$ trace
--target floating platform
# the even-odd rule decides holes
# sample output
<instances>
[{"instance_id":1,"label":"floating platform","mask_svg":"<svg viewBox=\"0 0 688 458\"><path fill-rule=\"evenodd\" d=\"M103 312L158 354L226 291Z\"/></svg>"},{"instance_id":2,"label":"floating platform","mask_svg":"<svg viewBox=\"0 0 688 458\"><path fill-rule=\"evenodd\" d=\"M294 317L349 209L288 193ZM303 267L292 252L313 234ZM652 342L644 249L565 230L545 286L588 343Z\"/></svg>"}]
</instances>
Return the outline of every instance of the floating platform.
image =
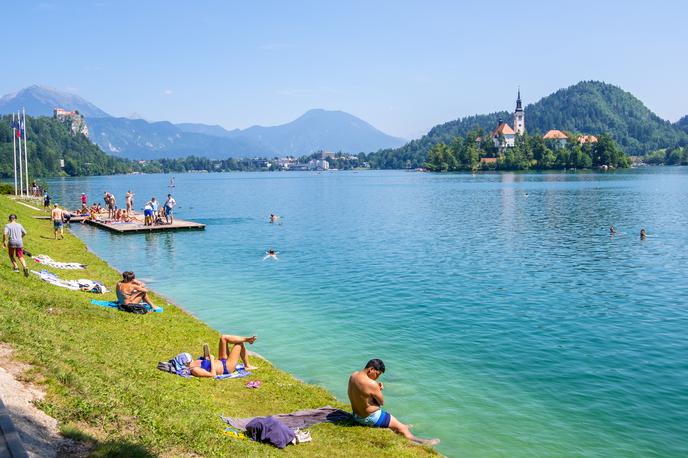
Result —
<instances>
[{"instance_id":1,"label":"floating platform","mask_svg":"<svg viewBox=\"0 0 688 458\"><path fill-rule=\"evenodd\" d=\"M175 219L173 224L163 224L147 226L140 222L107 222L103 221L86 219L84 223L101 228L117 233L122 234L136 233L157 232L187 230L204 230L206 225L190 221Z\"/></svg>"}]
</instances>

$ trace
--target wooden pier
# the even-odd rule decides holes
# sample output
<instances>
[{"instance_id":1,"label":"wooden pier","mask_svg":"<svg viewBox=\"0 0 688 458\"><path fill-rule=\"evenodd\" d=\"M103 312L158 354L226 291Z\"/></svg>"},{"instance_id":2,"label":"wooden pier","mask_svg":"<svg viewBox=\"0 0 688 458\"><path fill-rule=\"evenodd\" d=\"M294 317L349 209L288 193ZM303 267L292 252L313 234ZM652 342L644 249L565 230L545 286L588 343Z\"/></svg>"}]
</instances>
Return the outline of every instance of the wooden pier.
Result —
<instances>
[{"instance_id":1,"label":"wooden pier","mask_svg":"<svg viewBox=\"0 0 688 458\"><path fill-rule=\"evenodd\" d=\"M85 223L94 226L108 230L117 233L122 234L171 231L188 230L204 230L206 225L190 221L175 219L173 224L163 224L147 226L140 222L107 222L103 221L86 219Z\"/></svg>"}]
</instances>

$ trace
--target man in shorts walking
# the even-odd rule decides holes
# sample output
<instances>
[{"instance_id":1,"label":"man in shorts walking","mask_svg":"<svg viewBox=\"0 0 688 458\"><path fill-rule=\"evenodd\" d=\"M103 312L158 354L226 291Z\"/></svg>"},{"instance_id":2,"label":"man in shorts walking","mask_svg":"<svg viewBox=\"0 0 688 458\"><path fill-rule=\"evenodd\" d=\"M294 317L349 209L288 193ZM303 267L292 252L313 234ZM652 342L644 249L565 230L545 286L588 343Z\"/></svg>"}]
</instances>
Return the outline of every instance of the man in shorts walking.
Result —
<instances>
[{"instance_id":1,"label":"man in shorts walking","mask_svg":"<svg viewBox=\"0 0 688 458\"><path fill-rule=\"evenodd\" d=\"M2 247L8 249L8 255L13 266L14 272L19 272L18 266L15 257L16 255L23 267L24 276L28 277L29 272L24 259L23 252L23 238L26 234L26 232L22 225L16 222L17 217L14 213L9 216L9 222L4 229Z\"/></svg>"},{"instance_id":2,"label":"man in shorts walking","mask_svg":"<svg viewBox=\"0 0 688 458\"><path fill-rule=\"evenodd\" d=\"M59 239L58 238L58 233L63 240L64 238L63 228L64 218L64 214L63 210L59 208L56 202L53 209L51 213L51 217L53 222L55 236L55 240Z\"/></svg>"}]
</instances>

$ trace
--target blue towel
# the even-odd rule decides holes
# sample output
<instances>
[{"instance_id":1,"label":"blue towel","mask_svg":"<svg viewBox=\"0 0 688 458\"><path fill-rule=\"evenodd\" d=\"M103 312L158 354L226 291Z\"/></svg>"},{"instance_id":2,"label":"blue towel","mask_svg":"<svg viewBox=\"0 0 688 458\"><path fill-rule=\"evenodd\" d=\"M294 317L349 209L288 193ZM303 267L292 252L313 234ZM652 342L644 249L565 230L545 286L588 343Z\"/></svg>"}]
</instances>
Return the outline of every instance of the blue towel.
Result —
<instances>
[{"instance_id":1,"label":"blue towel","mask_svg":"<svg viewBox=\"0 0 688 458\"><path fill-rule=\"evenodd\" d=\"M114 308L118 308L118 304L116 302L100 300L92 299L92 304L100 306ZM146 305L146 306L149 311L153 311L161 313L163 312L163 308L159 306L157 310L153 310L151 306L147 304Z\"/></svg>"},{"instance_id":2,"label":"blue towel","mask_svg":"<svg viewBox=\"0 0 688 458\"><path fill-rule=\"evenodd\" d=\"M242 364L237 364L234 372L227 374L219 375L214 378L220 380L238 378L247 377L245 376L251 375L251 372L247 371Z\"/></svg>"}]
</instances>

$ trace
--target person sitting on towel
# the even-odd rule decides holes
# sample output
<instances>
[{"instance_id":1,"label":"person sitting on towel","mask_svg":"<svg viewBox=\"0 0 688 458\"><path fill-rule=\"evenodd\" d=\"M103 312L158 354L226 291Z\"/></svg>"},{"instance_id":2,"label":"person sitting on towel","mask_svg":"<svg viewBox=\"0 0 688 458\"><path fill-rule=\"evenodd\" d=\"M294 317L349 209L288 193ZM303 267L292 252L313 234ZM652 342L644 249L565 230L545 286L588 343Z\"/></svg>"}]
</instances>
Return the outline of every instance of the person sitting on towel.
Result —
<instances>
[{"instance_id":1,"label":"person sitting on towel","mask_svg":"<svg viewBox=\"0 0 688 458\"><path fill-rule=\"evenodd\" d=\"M368 362L363 370L353 372L348 383L348 393L355 421L365 426L391 429L395 432L404 436L415 443L427 445L435 445L439 443L439 439L422 439L415 436L411 433L409 426L403 424L390 414L382 409L384 398L382 392L384 385L376 380L385 372L385 365L381 359L373 359Z\"/></svg>"},{"instance_id":2,"label":"person sitting on towel","mask_svg":"<svg viewBox=\"0 0 688 458\"><path fill-rule=\"evenodd\" d=\"M149 304L153 310L158 310L158 307L154 305L151 301L144 283L135 279L135 274L130 271L122 272L123 280L117 283L116 291L117 295L118 303L123 304L138 304L142 302Z\"/></svg>"},{"instance_id":3,"label":"person sitting on towel","mask_svg":"<svg viewBox=\"0 0 688 458\"><path fill-rule=\"evenodd\" d=\"M245 370L249 371L257 368L250 365L245 343L253 344L257 338L256 336L247 337L228 335L222 335L219 340L219 347L218 351L219 361L212 355L193 361L189 364L191 375L198 377L214 377L220 375L225 375L233 373L236 369L237 364L240 357L244 365Z\"/></svg>"}]
</instances>

